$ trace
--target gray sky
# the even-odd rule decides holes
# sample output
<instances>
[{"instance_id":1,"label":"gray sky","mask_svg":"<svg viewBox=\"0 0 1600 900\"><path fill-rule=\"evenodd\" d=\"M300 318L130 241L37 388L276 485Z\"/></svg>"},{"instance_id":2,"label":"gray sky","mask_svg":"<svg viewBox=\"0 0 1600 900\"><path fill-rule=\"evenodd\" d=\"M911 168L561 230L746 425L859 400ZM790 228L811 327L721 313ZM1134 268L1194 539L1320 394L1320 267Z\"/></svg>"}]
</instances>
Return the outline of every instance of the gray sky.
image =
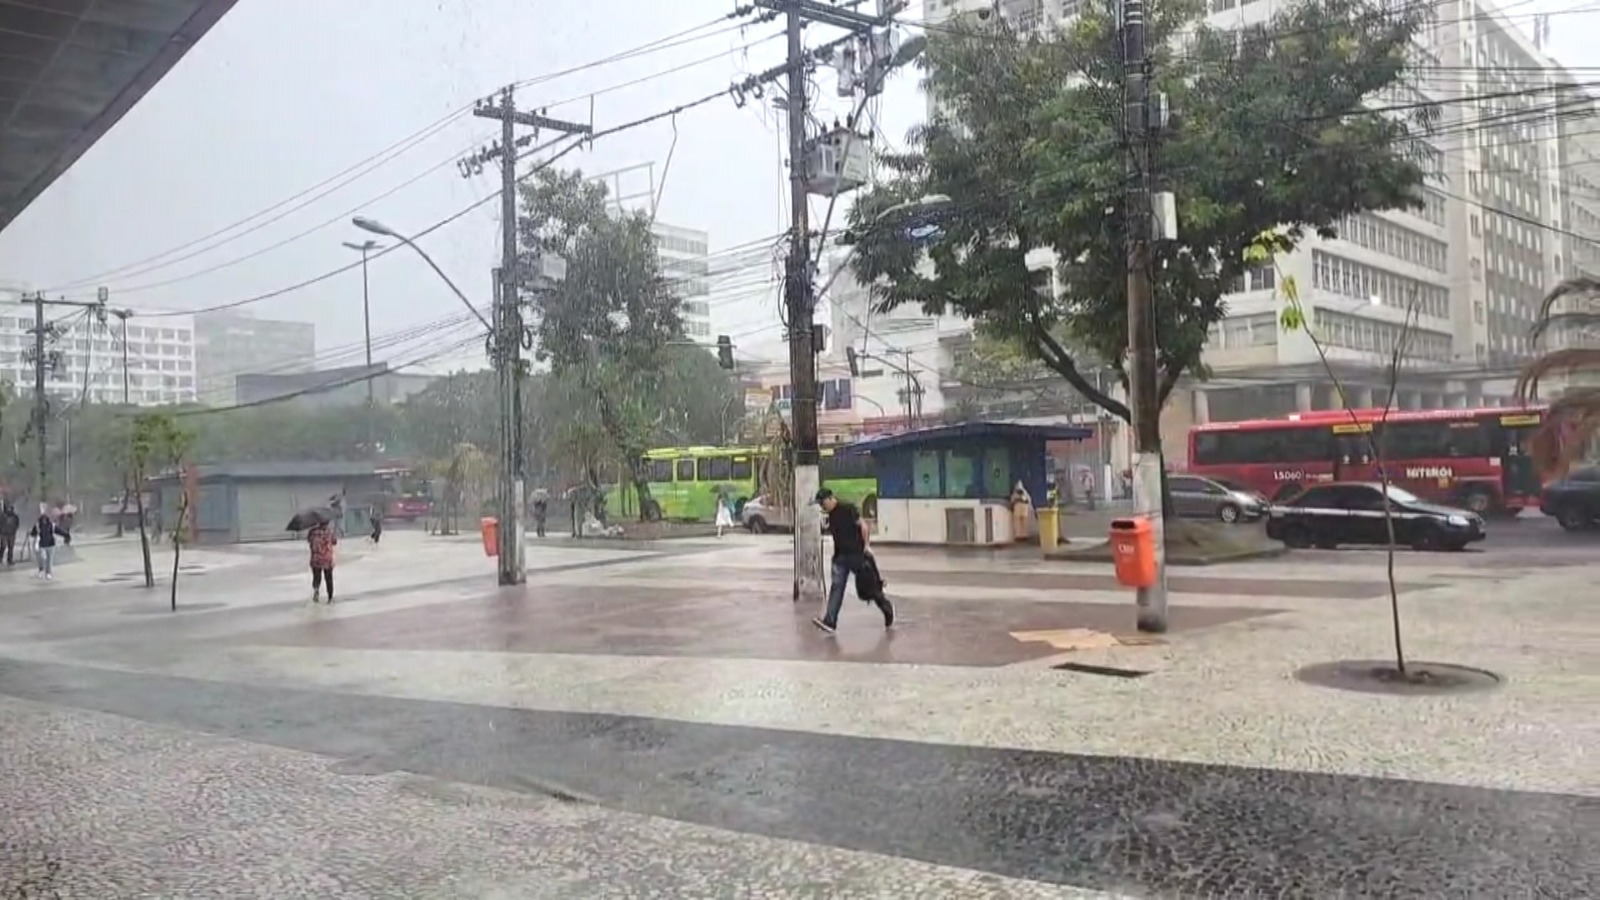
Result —
<instances>
[{"instance_id":1,"label":"gray sky","mask_svg":"<svg viewBox=\"0 0 1600 900\"><path fill-rule=\"evenodd\" d=\"M164 81L0 237L0 276L55 289L162 254L303 192L506 84L593 62L711 21L732 10L733 0L283 0L242 0ZM323 273L354 258L339 242L364 238L346 220L357 209L402 230L421 230L495 189L492 172L463 181L452 161L495 131L495 123L464 116L330 194L249 233L231 232L155 263L112 274L63 293L91 297L97 284L107 284L119 306L190 309L252 297ZM593 174L654 161L663 221L710 231L713 251L778 235L785 219L779 121L757 101L740 110L726 97L678 116L675 152L672 122L662 122L603 140L562 160ZM724 23L697 33L701 40L519 89L520 105L548 105L553 116L586 121L591 92L656 74L660 77L594 98L594 124L601 130L703 96L782 59L779 23L726 32ZM371 265L376 337L450 316L460 306L420 259L396 252ZM347 352L334 362L355 362L350 348L361 336L360 272L356 271L248 307L260 315L315 321L322 350ZM489 270L498 258L497 204L491 203L422 241L444 269L481 305L489 296ZM1507 15L1530 32L1532 15L1552 11L1552 50L1568 65L1600 66L1600 4L1570 0L1508 0ZM776 290L760 293L768 264L725 276L744 296L713 307L714 326L749 351L777 341ZM898 76L881 101L879 125L896 143L924 113L912 72ZM400 363L421 357L438 345L431 333L377 354ZM831 71L818 73L820 119L843 114ZM838 33L817 26L806 33L813 45ZM645 190L649 179L635 174L625 189ZM666 71L712 56L712 61L666 75Z\"/></svg>"},{"instance_id":2,"label":"gray sky","mask_svg":"<svg viewBox=\"0 0 1600 900\"><path fill-rule=\"evenodd\" d=\"M715 20L733 9L733 0L546 0L241 0L233 11L113 130L0 237L0 273L38 288L58 288L174 249L304 191L504 85L592 62ZM419 231L496 189L493 171L463 181L452 160L498 130L496 122L461 118L342 188L250 233L231 232L159 261L58 293L92 297L96 284L107 284L119 306L189 309L246 298L312 277L355 259L339 242L367 237L345 223L356 208L402 231ZM780 124L775 113L721 99L678 116L676 150L669 120L611 137L562 160L593 174L654 161L662 221L709 231L713 250L776 236L783 226ZM660 77L594 98L596 129L627 122L728 87L729 82L782 61L781 22L732 31L725 21L692 36L701 40L519 89L519 106L549 105L549 115L583 122L590 117L589 93L654 74ZM415 255L395 252L371 264L375 336L439 319L461 307ZM248 307L258 315L315 321L321 349L339 349L361 340L360 270ZM498 204L489 203L421 243L479 305L487 303L491 268L498 260ZM774 295L757 295L766 264L726 276L724 283L749 288L739 300L712 307L716 331L739 334L741 349L779 338ZM885 99L884 129L898 142L923 109L912 75L902 76ZM830 71L818 73L820 117L842 108ZM425 338L396 349L397 362L423 355L431 346ZM626 192L648 190L649 173L636 173L623 183ZM807 30L809 44L840 33L820 27ZM709 56L716 59L674 73L659 74Z\"/></svg>"}]
</instances>

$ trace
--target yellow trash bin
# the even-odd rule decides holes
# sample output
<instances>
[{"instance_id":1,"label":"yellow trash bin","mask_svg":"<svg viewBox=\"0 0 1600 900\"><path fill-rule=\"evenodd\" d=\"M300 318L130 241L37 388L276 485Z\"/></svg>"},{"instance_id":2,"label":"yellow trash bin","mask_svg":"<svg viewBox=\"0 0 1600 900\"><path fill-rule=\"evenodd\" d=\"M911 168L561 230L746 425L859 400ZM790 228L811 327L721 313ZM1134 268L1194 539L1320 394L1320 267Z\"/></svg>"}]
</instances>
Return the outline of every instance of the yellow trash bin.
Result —
<instances>
[{"instance_id":1,"label":"yellow trash bin","mask_svg":"<svg viewBox=\"0 0 1600 900\"><path fill-rule=\"evenodd\" d=\"M1047 506L1037 511L1040 545L1046 552L1059 544L1060 530L1059 509L1053 506Z\"/></svg>"}]
</instances>

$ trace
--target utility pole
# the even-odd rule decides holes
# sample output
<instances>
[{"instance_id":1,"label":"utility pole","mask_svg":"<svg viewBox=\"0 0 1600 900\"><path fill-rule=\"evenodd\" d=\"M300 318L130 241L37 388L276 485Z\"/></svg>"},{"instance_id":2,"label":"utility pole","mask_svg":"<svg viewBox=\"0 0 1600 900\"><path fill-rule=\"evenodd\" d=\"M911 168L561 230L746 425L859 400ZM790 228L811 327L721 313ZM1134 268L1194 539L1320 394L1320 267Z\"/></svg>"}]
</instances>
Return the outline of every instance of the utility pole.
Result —
<instances>
[{"instance_id":1,"label":"utility pole","mask_svg":"<svg viewBox=\"0 0 1600 900\"><path fill-rule=\"evenodd\" d=\"M513 90L509 85L501 91L499 105L481 100L474 110L475 117L495 119L502 123L499 145L477 155L482 161L498 157L501 164L502 261L499 271L499 290L495 305L493 356L497 372L500 413L500 476L498 532L498 572L500 585L521 585L526 579L522 518L525 489L522 434L523 324L521 312L516 203L517 195L517 125L572 134L591 134L590 126L556 120L528 111L516 110Z\"/></svg>"},{"instance_id":2,"label":"utility pole","mask_svg":"<svg viewBox=\"0 0 1600 900\"><path fill-rule=\"evenodd\" d=\"M48 441L49 401L46 388L48 371L56 367L56 355L47 351L48 344L53 343L57 336L53 327L45 321L46 306L57 306L94 311L103 317L106 304L107 292L101 288L98 301L90 302L69 301L64 299L46 300L42 292L36 292L31 298L23 297L21 302L34 304L34 345L31 349L31 360L34 366L34 399L32 417L37 445L38 485L38 502L48 502Z\"/></svg>"},{"instance_id":3,"label":"utility pole","mask_svg":"<svg viewBox=\"0 0 1600 900\"><path fill-rule=\"evenodd\" d=\"M1163 463L1159 431L1159 404L1151 245L1153 238L1149 71L1144 0L1124 0L1122 26L1125 99L1125 129L1128 153L1128 174L1126 202L1128 356L1130 412L1137 442L1134 463L1134 514L1145 517L1151 525L1156 578L1152 586L1137 589L1137 628L1142 631L1159 633L1167 631L1167 602L1164 528L1162 502Z\"/></svg>"},{"instance_id":4,"label":"utility pole","mask_svg":"<svg viewBox=\"0 0 1600 900\"><path fill-rule=\"evenodd\" d=\"M366 433L369 450L376 460L377 448L374 431L375 423L375 380L373 369L372 343L370 312L370 294L368 270L369 252L382 246L377 242L369 239L360 243L342 242L345 247L360 252L362 261L363 313L365 344L365 357L367 402L366 417Z\"/></svg>"},{"instance_id":5,"label":"utility pole","mask_svg":"<svg viewBox=\"0 0 1600 900\"><path fill-rule=\"evenodd\" d=\"M873 29L885 27L906 5L898 0L879 3L879 15L868 15L814 0L754 0L754 5L786 17L787 56L785 65L789 168L792 221L785 275L785 317L787 321L790 364L795 529L793 587L793 601L820 601L824 595L820 510L814 498L821 485L818 416L819 403L815 356L818 351L812 326L816 297L812 280L808 204L811 191L807 172L811 149L806 129L808 107L806 68L812 58L802 43L802 28L811 21L849 30L852 41L873 37ZM869 67L866 81L881 87L882 76L894 63L886 53Z\"/></svg>"},{"instance_id":6,"label":"utility pole","mask_svg":"<svg viewBox=\"0 0 1600 900\"><path fill-rule=\"evenodd\" d=\"M808 191L806 175L806 79L802 30L804 19L797 4L790 4L786 11L787 61L787 125L792 222L785 276L785 307L788 330L790 364L795 528L792 600L820 601L824 594L820 510L814 499L821 485L816 366L811 324L814 314L810 264Z\"/></svg>"}]
</instances>

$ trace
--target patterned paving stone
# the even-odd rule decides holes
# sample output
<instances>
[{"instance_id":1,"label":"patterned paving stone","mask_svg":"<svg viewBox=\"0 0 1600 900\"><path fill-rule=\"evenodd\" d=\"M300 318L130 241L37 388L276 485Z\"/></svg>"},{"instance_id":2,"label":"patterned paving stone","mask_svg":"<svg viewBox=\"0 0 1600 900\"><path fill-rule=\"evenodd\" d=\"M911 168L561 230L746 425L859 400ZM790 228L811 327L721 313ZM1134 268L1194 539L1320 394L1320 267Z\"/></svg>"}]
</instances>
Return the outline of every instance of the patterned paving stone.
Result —
<instances>
[{"instance_id":1,"label":"patterned paving stone","mask_svg":"<svg viewBox=\"0 0 1600 900\"><path fill-rule=\"evenodd\" d=\"M1091 603L1024 601L988 598L921 603L902 599L898 626L886 633L874 608L849 598L837 637L824 640L811 624L814 607L750 595L748 589L719 586L686 587L609 585L603 592L579 585L544 585L533 588L534 598L526 602L491 593L473 601L414 608L332 622L320 622L238 637L240 643L356 649L487 650L506 652L836 661L965 666L1003 666L1056 653L1048 644L1018 641L1011 634L1077 628L1108 632L1133 632L1133 607ZM1272 614L1273 610L1252 607L1174 605L1170 611L1173 632L1218 626Z\"/></svg>"},{"instance_id":2,"label":"patterned paving stone","mask_svg":"<svg viewBox=\"0 0 1600 900\"><path fill-rule=\"evenodd\" d=\"M590 900L594 898L881 898L936 897L1089 900L1105 895L843 849L786 841L399 773L370 776L339 775L324 757L152 727L113 717L0 700L0 796L6 797L6 815L0 818L0 897L76 900L393 898Z\"/></svg>"},{"instance_id":3,"label":"patterned paving stone","mask_svg":"<svg viewBox=\"0 0 1600 900\"><path fill-rule=\"evenodd\" d=\"M536 795L554 784L624 810L775 838L906 858L999 876L1143 896L1600 897L1600 832L1594 798L1228 766L950 746L694 724L636 717L527 711L234 685L34 663L0 662L0 694L88 709L359 762L365 772L399 771ZM228 798L232 787L225 781L187 785L180 793ZM153 765L160 754L139 755Z\"/></svg>"}]
</instances>

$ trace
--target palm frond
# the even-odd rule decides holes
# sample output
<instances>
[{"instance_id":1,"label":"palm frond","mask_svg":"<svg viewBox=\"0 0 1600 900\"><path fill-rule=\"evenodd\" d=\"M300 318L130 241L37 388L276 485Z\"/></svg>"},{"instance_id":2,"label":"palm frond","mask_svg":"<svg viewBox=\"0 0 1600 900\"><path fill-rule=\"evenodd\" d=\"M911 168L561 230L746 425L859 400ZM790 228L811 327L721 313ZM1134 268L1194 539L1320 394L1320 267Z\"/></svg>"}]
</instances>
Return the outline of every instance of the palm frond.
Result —
<instances>
[{"instance_id":1,"label":"palm frond","mask_svg":"<svg viewBox=\"0 0 1600 900\"><path fill-rule=\"evenodd\" d=\"M1531 331L1531 337L1537 341L1554 323L1553 310L1556 305L1569 298L1584 297L1595 298L1600 297L1600 279L1587 276L1579 276L1561 281L1542 299L1537 317Z\"/></svg>"},{"instance_id":2,"label":"palm frond","mask_svg":"<svg viewBox=\"0 0 1600 900\"><path fill-rule=\"evenodd\" d=\"M1520 402L1526 403L1535 397L1540 381L1553 375L1592 371L1600 372L1600 349L1590 348L1570 348L1547 352L1529 363L1520 374L1515 389L1515 395Z\"/></svg>"}]
</instances>

